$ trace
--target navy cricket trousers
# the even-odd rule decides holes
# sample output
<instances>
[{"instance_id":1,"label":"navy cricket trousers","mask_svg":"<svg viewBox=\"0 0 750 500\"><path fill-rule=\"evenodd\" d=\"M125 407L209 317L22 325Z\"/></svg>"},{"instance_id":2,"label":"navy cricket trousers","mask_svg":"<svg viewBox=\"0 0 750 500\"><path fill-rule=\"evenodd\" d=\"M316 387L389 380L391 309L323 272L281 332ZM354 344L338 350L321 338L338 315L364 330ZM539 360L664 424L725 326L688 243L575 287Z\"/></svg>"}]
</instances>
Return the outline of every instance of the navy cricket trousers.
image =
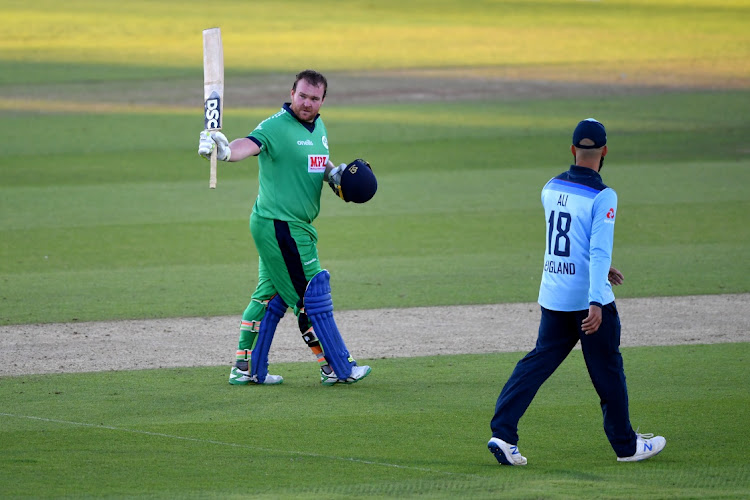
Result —
<instances>
[{"instance_id":1,"label":"navy cricket trousers","mask_svg":"<svg viewBox=\"0 0 750 500\"><path fill-rule=\"evenodd\" d=\"M497 400L495 414L491 422L492 435L512 444L518 444L518 423L543 383L550 377L579 341L591 381L600 399L605 434L618 457L633 456L636 448L636 435L630 424L627 389L622 358L619 348L621 326L616 306L613 302L602 307L602 324L596 333L589 335L583 333L580 325L588 314L588 310L568 312L554 311L542 308L538 337L535 348L519 361Z\"/></svg>"}]
</instances>

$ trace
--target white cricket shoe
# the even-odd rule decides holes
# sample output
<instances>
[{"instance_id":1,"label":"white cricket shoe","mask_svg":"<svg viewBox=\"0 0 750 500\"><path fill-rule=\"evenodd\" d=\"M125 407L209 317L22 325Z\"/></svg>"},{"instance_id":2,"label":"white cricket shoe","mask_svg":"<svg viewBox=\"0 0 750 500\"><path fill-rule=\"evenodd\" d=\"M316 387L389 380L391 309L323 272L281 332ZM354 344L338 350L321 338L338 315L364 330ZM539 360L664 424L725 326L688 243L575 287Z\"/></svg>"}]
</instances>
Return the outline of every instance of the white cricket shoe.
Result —
<instances>
[{"instance_id":1,"label":"white cricket shoe","mask_svg":"<svg viewBox=\"0 0 750 500\"><path fill-rule=\"evenodd\" d=\"M662 451L666 444L666 439L661 436L655 436L652 434L637 434L636 451L634 455L627 457L618 457L616 461L627 462L632 462L646 460L656 455Z\"/></svg>"},{"instance_id":2,"label":"white cricket shoe","mask_svg":"<svg viewBox=\"0 0 750 500\"><path fill-rule=\"evenodd\" d=\"M369 375L372 369L367 365L359 366L354 365L351 374L347 379L339 379L333 370L328 374L324 373L321 368L321 382L323 385L330 386L338 383L351 384L355 383Z\"/></svg>"},{"instance_id":3,"label":"white cricket shoe","mask_svg":"<svg viewBox=\"0 0 750 500\"><path fill-rule=\"evenodd\" d=\"M330 373L325 373L321 367L320 373L321 379L321 384L326 386L330 386L335 384L338 382L338 378L335 373L331 369Z\"/></svg>"},{"instance_id":4,"label":"white cricket shoe","mask_svg":"<svg viewBox=\"0 0 750 500\"><path fill-rule=\"evenodd\" d=\"M527 464L527 459L521 455L516 445L512 445L498 438L492 437L488 443L488 449L495 457L500 464L514 466Z\"/></svg>"},{"instance_id":5,"label":"white cricket shoe","mask_svg":"<svg viewBox=\"0 0 750 500\"><path fill-rule=\"evenodd\" d=\"M258 384L250 375L248 371L239 370L235 365L230 371L229 382L232 385L247 385L251 383ZM266 380L260 384L265 385L274 385L283 383L283 377L279 375L274 375L268 374L265 379Z\"/></svg>"}]
</instances>

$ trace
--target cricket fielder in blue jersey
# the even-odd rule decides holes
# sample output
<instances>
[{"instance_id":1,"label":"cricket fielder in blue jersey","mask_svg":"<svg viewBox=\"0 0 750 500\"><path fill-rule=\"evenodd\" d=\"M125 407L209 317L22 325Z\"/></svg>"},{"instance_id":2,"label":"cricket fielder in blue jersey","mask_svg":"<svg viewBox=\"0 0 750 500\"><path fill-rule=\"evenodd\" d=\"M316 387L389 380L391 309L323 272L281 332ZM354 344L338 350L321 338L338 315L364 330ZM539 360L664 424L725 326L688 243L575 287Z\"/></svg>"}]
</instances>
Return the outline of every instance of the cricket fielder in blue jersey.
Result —
<instances>
[{"instance_id":1,"label":"cricket fielder in blue jersey","mask_svg":"<svg viewBox=\"0 0 750 500\"><path fill-rule=\"evenodd\" d=\"M499 396L491 423L492 437L487 446L501 465L526 465L527 461L518 450L518 423L543 383L550 377L579 341L590 378L600 399L605 433L619 461L640 461L654 456L666 446L664 437L636 433L630 424L627 389L622 357L619 351L621 326L611 285L622 284L623 275L611 266L614 231L618 202L616 192L603 183L600 173L607 150L607 138L604 125L590 118L580 122L574 130L571 150L576 162L569 169L551 180L544 186L541 198L545 213L546 227L546 247L538 301L541 307L541 319L535 348L519 361Z\"/></svg>"}]
</instances>

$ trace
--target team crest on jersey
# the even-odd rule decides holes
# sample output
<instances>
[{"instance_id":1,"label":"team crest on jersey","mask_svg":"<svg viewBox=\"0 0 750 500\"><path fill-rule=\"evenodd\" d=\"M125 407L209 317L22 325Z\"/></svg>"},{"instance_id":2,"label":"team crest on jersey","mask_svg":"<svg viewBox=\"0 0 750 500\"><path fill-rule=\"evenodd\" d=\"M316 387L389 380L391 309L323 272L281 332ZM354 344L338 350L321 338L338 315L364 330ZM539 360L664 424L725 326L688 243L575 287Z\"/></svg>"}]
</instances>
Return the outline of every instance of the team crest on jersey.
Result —
<instances>
[{"instance_id":1,"label":"team crest on jersey","mask_svg":"<svg viewBox=\"0 0 750 500\"><path fill-rule=\"evenodd\" d=\"M326 136L322 136L322 142L323 146L327 149L329 149L328 144L327 138Z\"/></svg>"},{"instance_id":2,"label":"team crest on jersey","mask_svg":"<svg viewBox=\"0 0 750 500\"><path fill-rule=\"evenodd\" d=\"M308 173L321 173L325 172L325 167L328 162L329 156L327 155L308 155Z\"/></svg>"}]
</instances>

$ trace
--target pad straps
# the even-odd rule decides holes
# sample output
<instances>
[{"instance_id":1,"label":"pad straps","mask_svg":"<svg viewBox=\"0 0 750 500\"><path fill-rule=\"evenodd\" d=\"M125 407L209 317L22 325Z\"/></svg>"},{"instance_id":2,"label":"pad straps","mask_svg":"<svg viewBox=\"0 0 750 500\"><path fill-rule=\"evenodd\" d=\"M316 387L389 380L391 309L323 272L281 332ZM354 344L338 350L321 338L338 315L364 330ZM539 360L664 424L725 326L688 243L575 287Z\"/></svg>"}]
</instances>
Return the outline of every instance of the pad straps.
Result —
<instances>
[{"instance_id":1,"label":"pad straps","mask_svg":"<svg viewBox=\"0 0 750 500\"><path fill-rule=\"evenodd\" d=\"M304 308L313 325L315 332L323 347L326 359L335 372L338 379L347 379L351 375L352 367L356 365L349 353L343 340L333 317L333 306L330 285L330 273L326 270L321 270L308 283L304 298Z\"/></svg>"}]
</instances>

